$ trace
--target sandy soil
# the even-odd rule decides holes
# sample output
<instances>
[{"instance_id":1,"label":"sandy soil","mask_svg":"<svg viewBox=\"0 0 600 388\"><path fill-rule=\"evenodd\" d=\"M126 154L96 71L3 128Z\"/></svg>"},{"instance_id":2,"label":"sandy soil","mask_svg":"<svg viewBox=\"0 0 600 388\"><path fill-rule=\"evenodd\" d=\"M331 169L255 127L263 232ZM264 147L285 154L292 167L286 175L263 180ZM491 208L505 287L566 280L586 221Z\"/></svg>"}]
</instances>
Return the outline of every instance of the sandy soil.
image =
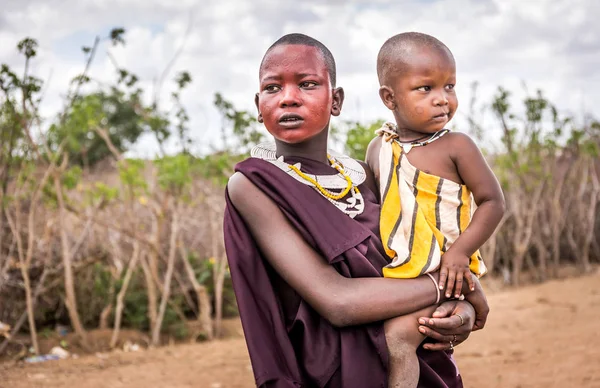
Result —
<instances>
[{"instance_id":1,"label":"sandy soil","mask_svg":"<svg viewBox=\"0 0 600 388\"><path fill-rule=\"evenodd\" d=\"M456 357L467 387L600 387L600 339L597 333L600 326L600 272L590 276L549 282L545 284L494 293L489 296L492 311L486 330L473 334L469 341L457 348ZM134 388L165 387L179 388L190 387L224 388L253 387L253 378L244 341L237 325L240 337L200 344L168 346L139 352L117 352L38 364L8 363L0 364L0 388L44 387L111 388L127 387Z\"/></svg>"}]
</instances>

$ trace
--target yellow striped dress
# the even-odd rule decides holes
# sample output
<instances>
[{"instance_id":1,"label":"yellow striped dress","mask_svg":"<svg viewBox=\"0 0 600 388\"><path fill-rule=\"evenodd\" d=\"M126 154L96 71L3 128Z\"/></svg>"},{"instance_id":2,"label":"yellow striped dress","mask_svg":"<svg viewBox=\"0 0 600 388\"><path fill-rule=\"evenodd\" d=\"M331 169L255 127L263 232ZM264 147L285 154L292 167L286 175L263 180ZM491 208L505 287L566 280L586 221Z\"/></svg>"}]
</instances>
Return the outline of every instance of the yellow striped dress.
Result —
<instances>
[{"instance_id":1,"label":"yellow striped dress","mask_svg":"<svg viewBox=\"0 0 600 388\"><path fill-rule=\"evenodd\" d=\"M448 250L453 243L468 226L473 212L473 199L470 191L466 186L422 171L411 165L401 145L394 139L393 124L388 123L376 133L383 138L379 158L379 183L381 198L380 231L384 247L392 262L383 269L383 276L393 278L414 278L426 273L435 271L439 268L442 254ZM470 270L479 277L486 273L486 268L478 251L471 256Z\"/></svg>"}]
</instances>

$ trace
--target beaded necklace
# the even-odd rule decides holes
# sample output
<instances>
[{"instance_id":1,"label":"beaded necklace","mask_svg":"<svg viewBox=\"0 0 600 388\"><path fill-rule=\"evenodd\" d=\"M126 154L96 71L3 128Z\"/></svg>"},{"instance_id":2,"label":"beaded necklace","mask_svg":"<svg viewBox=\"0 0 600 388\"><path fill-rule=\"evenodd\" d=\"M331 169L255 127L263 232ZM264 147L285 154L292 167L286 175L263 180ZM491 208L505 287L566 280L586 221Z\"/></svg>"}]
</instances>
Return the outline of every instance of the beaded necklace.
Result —
<instances>
[{"instance_id":1,"label":"beaded necklace","mask_svg":"<svg viewBox=\"0 0 600 388\"><path fill-rule=\"evenodd\" d=\"M448 129L443 129L430 135L428 134L424 136L414 140L406 141L401 141L396 130L396 125L392 123L387 122L380 129L376 131L376 134L383 134L386 141L392 140L399 144L403 148L404 153L408 153L414 147L423 146L427 145L440 138L446 134L451 131ZM427 139L422 141L420 140L427 138Z\"/></svg>"},{"instance_id":2,"label":"beaded necklace","mask_svg":"<svg viewBox=\"0 0 600 388\"><path fill-rule=\"evenodd\" d=\"M334 175L317 175L306 173L301 170L301 163L291 164L286 163L281 155L278 159L277 157L274 143L263 143L258 145L251 150L251 156L255 157L268 161L278 167L292 177L304 184L312 187L320 194L346 214L353 218L364 211L364 200L358 186L366 180L366 174L363 168L358 162L351 158L344 155L337 154L332 151L327 155L330 165L339 172ZM349 198L346 197L350 194Z\"/></svg>"},{"instance_id":3,"label":"beaded necklace","mask_svg":"<svg viewBox=\"0 0 600 388\"><path fill-rule=\"evenodd\" d=\"M301 177L307 181L313 184L316 189L323 195L328 198L335 200L343 199L349 192L353 187L356 193L359 192L358 188L354 186L351 179L340 164L328 154L327 156L331 166L337 170L344 178L348 184L344 190L337 194L334 193L325 188L315 180L308 175L302 172L299 168L294 165L289 165L289 167Z\"/></svg>"}]
</instances>

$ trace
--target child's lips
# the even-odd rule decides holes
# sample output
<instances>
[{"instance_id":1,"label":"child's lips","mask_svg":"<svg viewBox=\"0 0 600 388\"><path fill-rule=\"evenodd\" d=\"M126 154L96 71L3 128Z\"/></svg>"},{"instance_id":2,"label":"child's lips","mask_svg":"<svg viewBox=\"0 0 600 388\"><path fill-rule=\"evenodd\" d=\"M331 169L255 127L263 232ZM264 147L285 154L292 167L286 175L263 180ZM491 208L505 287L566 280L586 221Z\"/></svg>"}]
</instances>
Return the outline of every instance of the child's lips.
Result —
<instances>
[{"instance_id":1,"label":"child's lips","mask_svg":"<svg viewBox=\"0 0 600 388\"><path fill-rule=\"evenodd\" d=\"M280 117L279 121L279 125L285 128L292 129L301 126L304 120L303 119L300 115L291 113L285 113Z\"/></svg>"},{"instance_id":2,"label":"child's lips","mask_svg":"<svg viewBox=\"0 0 600 388\"><path fill-rule=\"evenodd\" d=\"M282 127L288 129L294 129L299 127L303 124L303 120L301 118L300 120L286 121L280 121L279 124Z\"/></svg>"},{"instance_id":3,"label":"child's lips","mask_svg":"<svg viewBox=\"0 0 600 388\"><path fill-rule=\"evenodd\" d=\"M432 118L433 121L438 122L444 122L448 120L448 113L444 113L437 115Z\"/></svg>"}]
</instances>

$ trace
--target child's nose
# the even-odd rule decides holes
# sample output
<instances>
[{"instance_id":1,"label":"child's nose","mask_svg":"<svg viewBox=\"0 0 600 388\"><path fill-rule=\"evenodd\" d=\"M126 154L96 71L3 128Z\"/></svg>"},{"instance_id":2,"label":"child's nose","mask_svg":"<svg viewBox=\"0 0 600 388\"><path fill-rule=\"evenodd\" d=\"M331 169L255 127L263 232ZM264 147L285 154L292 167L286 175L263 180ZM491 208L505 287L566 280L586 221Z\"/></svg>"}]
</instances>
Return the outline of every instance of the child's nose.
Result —
<instances>
[{"instance_id":1,"label":"child's nose","mask_svg":"<svg viewBox=\"0 0 600 388\"><path fill-rule=\"evenodd\" d=\"M300 99L299 97L296 89L291 87L289 88L285 88L282 93L281 96L280 106L283 107L295 106L299 106L300 104Z\"/></svg>"},{"instance_id":2,"label":"child's nose","mask_svg":"<svg viewBox=\"0 0 600 388\"><path fill-rule=\"evenodd\" d=\"M444 91L440 91L442 92L437 93L434 98L434 104L437 105L441 106L443 105L447 105L448 103L447 93Z\"/></svg>"}]
</instances>

